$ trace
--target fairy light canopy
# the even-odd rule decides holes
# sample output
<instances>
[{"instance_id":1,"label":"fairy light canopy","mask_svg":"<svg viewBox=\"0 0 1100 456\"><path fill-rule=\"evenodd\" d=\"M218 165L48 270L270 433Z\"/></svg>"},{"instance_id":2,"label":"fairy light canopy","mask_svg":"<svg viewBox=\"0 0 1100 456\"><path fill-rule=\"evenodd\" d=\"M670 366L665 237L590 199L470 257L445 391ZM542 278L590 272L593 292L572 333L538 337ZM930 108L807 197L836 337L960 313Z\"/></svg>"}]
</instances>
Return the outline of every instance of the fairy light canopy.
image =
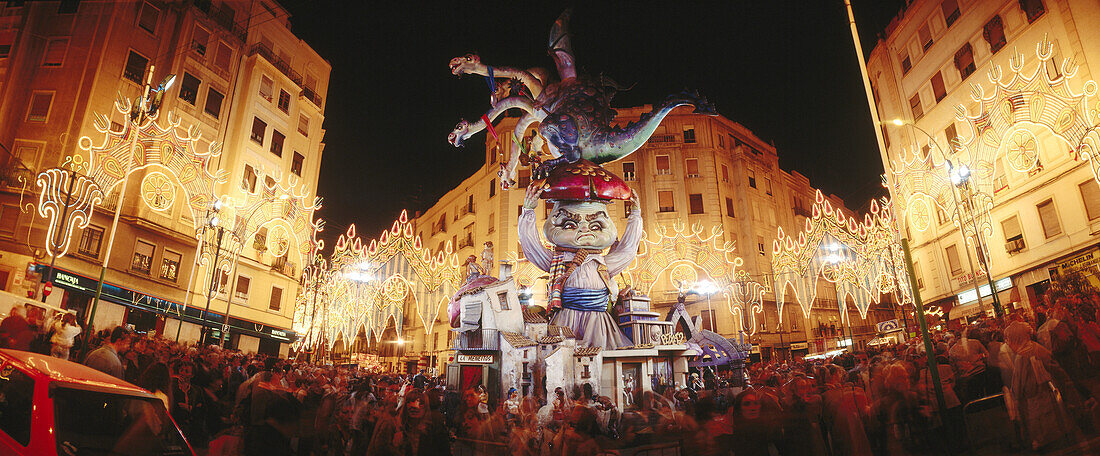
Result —
<instances>
[{"instance_id":1,"label":"fairy light canopy","mask_svg":"<svg viewBox=\"0 0 1100 456\"><path fill-rule=\"evenodd\" d=\"M898 237L889 204L880 205L872 200L869 213L865 214L862 221L855 217L848 217L838 210L818 190L812 210L803 230L794 237L788 236L780 226L773 242L772 268L780 319L788 288L792 289L805 317L809 317L812 304L816 298L819 278L832 283L836 286L839 310L843 318L847 318L846 299L851 298L862 317L866 318L870 305L880 302L882 294L893 293L900 304L912 301L909 291L903 252L897 241Z\"/></svg>"}]
</instances>

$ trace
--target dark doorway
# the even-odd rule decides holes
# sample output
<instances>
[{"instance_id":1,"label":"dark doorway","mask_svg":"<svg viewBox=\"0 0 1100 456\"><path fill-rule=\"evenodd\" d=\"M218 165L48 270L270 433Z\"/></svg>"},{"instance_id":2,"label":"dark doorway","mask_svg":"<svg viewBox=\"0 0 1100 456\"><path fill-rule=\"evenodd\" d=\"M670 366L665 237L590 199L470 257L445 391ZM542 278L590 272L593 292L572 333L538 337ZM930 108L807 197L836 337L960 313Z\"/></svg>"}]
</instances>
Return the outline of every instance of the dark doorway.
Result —
<instances>
[{"instance_id":1,"label":"dark doorway","mask_svg":"<svg viewBox=\"0 0 1100 456\"><path fill-rule=\"evenodd\" d=\"M150 312L130 307L131 308L127 308L127 314L125 320L126 324L132 325L135 331L142 334L155 330L157 325L157 314Z\"/></svg>"},{"instance_id":2,"label":"dark doorway","mask_svg":"<svg viewBox=\"0 0 1100 456\"><path fill-rule=\"evenodd\" d=\"M272 356L278 356L281 348L281 343L277 340L266 338L260 338L258 349L258 353L265 354Z\"/></svg>"}]
</instances>

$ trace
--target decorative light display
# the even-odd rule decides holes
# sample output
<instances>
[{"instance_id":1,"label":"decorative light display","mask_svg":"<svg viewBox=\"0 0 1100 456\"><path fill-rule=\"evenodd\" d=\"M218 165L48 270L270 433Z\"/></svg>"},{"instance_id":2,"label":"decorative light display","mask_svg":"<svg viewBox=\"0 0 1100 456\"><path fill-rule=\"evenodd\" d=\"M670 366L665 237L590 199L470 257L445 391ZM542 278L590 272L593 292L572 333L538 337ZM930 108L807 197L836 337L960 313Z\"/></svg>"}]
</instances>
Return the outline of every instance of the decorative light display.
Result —
<instances>
[{"instance_id":1,"label":"decorative light display","mask_svg":"<svg viewBox=\"0 0 1100 456\"><path fill-rule=\"evenodd\" d=\"M652 234L646 233L635 261L623 274L623 280L650 296L657 281L665 274L673 284L681 288L690 288L700 282L700 272L715 288L715 294L740 321L743 329L753 333L757 330L755 314L763 311L763 295L771 291L768 284L753 280L742 270L743 260L735 254L735 243L722 240L722 230L718 227L713 227L709 234L704 234L702 226L692 226L689 230L685 225L680 224L670 227L658 227Z\"/></svg>"},{"instance_id":2,"label":"decorative light display","mask_svg":"<svg viewBox=\"0 0 1100 456\"><path fill-rule=\"evenodd\" d=\"M48 219L46 250L50 256L64 257L70 247L72 234L75 228L85 229L90 221L94 207L102 201L103 193L92 180L71 170L63 168L53 168L44 171L38 175L36 182L41 191L37 208L39 216Z\"/></svg>"},{"instance_id":3,"label":"decorative light display","mask_svg":"<svg viewBox=\"0 0 1100 456\"><path fill-rule=\"evenodd\" d=\"M215 198L214 186L227 180L228 173L222 169L211 173L210 161L221 154L221 145L212 141L207 151L200 151L197 146L202 134L194 127L182 128L180 117L169 113L166 126L162 127L158 122L159 114L153 114L148 121L134 128L132 123L126 122L120 132L110 129L111 122L105 115L95 113L93 121L96 130L105 136L98 146L87 136L79 138L79 146L88 156L89 176L105 194L111 194L125 177L127 160L133 160L130 173L147 169L151 171L141 183L141 197L150 208L160 211L168 210L174 202L176 187L182 188L190 210L190 219L194 221L196 231L201 221L199 216L205 212ZM131 101L120 97L115 102L116 111L124 115L131 113Z\"/></svg>"},{"instance_id":4,"label":"decorative light display","mask_svg":"<svg viewBox=\"0 0 1100 456\"><path fill-rule=\"evenodd\" d=\"M773 243L772 267L780 320L783 315L782 309L788 286L792 288L805 317L809 317L812 304L816 297L819 277L836 285L838 307L842 317L847 318L846 300L850 297L864 319L872 303L879 302L883 294L893 293L899 303L911 302L910 288L900 285L908 282L906 268L889 204L880 205L873 200L862 222L858 218L845 216L841 211L834 209L818 190L810 218L806 219L804 230L795 238L787 236L782 228L778 228L777 238Z\"/></svg>"},{"instance_id":5,"label":"decorative light display","mask_svg":"<svg viewBox=\"0 0 1100 456\"><path fill-rule=\"evenodd\" d=\"M320 332L325 334L329 347L339 339L349 345L361 330L380 341L391 320L399 336L404 322L405 305L411 303L427 333L431 332L440 308L461 285L462 277L457 256L449 242L442 251L433 253L423 245L419 236L415 235L406 211L402 212L390 229L364 247L353 224L347 232L339 237L325 272L310 272L304 281L318 284L317 299L322 302L318 317L295 309L295 331L309 333ZM307 284L298 299L299 307L307 307L313 292ZM318 344L319 338L302 338L301 344Z\"/></svg>"},{"instance_id":6,"label":"decorative light display","mask_svg":"<svg viewBox=\"0 0 1100 456\"><path fill-rule=\"evenodd\" d=\"M1041 169L1036 132L1046 132L1065 144L1074 158L1089 161L1095 179L1100 180L1100 134L1097 130L1100 113L1096 98L1097 84L1092 79L1081 83L1082 90L1076 91L1078 66L1070 59L1054 62L1054 45L1045 39L1035 47L1035 65L1025 72L1023 55L1015 51L1009 62L1008 73L999 65L992 65L987 76L994 87L988 91L979 84L972 84L973 110L960 105L956 107L956 119L965 123L957 138L948 138L952 146L938 158L920 153L904 154L892 163L895 184L894 193L906 199L901 216L914 229L925 231L930 225L934 206L953 217L955 226L963 229L969 243L973 244L973 230L966 231L971 220L958 220L952 184L946 171L946 158L969 167L974 210L964 210L974 217L980 233L987 236L992 234L990 212L994 203L997 164L999 159L1012 171L1032 175Z\"/></svg>"},{"instance_id":7,"label":"decorative light display","mask_svg":"<svg viewBox=\"0 0 1100 456\"><path fill-rule=\"evenodd\" d=\"M265 247L276 257L287 256L287 260L297 265L303 265L314 244L309 241L318 227L314 214L321 206L321 197L310 198L305 188L301 186L291 187L277 181L264 182L258 192L248 193L239 201L228 198L233 231L243 240L253 239L262 228L268 228L268 233Z\"/></svg>"}]
</instances>

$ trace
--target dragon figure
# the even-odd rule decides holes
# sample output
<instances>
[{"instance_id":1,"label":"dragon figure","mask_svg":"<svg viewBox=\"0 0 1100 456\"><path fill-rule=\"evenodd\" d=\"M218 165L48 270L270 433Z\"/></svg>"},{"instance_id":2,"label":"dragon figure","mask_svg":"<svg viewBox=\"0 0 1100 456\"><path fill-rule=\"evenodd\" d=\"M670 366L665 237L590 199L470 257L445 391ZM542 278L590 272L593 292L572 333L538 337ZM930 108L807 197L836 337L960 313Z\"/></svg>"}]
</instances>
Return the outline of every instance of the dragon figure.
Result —
<instances>
[{"instance_id":1,"label":"dragon figure","mask_svg":"<svg viewBox=\"0 0 1100 456\"><path fill-rule=\"evenodd\" d=\"M565 10L550 31L549 52L555 62L560 81L552 81L549 72L539 68L523 70L510 67L493 67L482 63L477 55L470 54L452 59L449 66L454 75L473 74L482 75L490 80L492 108L476 122L460 121L447 140L458 148L471 136L487 128L489 124L509 109L517 108L525 111L513 131L514 138L523 138L527 129L538 122L537 134L530 143L531 155L537 155L545 143L552 158L537 164L533 173L536 179L545 178L555 167L583 159L598 164L608 163L625 157L643 146L665 117L677 106L693 105L696 113L715 115L714 107L696 92L684 92L670 96L652 110L624 127L612 124L617 114L610 106L611 100L620 87L605 77L578 76L568 30L569 10ZM507 163L500 166L501 188L508 189L515 185L517 169L524 154L522 141L513 141ZM494 81L498 78L506 80L499 84Z\"/></svg>"}]
</instances>

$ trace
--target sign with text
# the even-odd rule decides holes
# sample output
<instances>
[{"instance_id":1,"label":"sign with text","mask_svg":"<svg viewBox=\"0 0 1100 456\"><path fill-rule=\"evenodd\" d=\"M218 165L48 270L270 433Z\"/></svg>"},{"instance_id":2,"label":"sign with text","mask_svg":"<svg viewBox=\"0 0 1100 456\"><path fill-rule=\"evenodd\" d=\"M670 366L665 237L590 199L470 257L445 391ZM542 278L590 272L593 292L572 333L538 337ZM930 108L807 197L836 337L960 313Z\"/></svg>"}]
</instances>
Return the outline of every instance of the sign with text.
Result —
<instances>
[{"instance_id":1,"label":"sign with text","mask_svg":"<svg viewBox=\"0 0 1100 456\"><path fill-rule=\"evenodd\" d=\"M1096 287L1100 287L1100 249L1095 248L1057 263L1056 267L1050 268L1049 272L1052 279L1057 279L1057 276L1078 273L1084 278Z\"/></svg>"},{"instance_id":2,"label":"sign with text","mask_svg":"<svg viewBox=\"0 0 1100 456\"><path fill-rule=\"evenodd\" d=\"M877 332L884 333L888 333L903 330L897 319L893 319L886 321L880 322L876 324L876 328Z\"/></svg>"},{"instance_id":3,"label":"sign with text","mask_svg":"<svg viewBox=\"0 0 1100 456\"><path fill-rule=\"evenodd\" d=\"M461 354L457 354L457 362L460 363L485 364L490 364L494 362L494 355L481 355Z\"/></svg>"}]
</instances>

